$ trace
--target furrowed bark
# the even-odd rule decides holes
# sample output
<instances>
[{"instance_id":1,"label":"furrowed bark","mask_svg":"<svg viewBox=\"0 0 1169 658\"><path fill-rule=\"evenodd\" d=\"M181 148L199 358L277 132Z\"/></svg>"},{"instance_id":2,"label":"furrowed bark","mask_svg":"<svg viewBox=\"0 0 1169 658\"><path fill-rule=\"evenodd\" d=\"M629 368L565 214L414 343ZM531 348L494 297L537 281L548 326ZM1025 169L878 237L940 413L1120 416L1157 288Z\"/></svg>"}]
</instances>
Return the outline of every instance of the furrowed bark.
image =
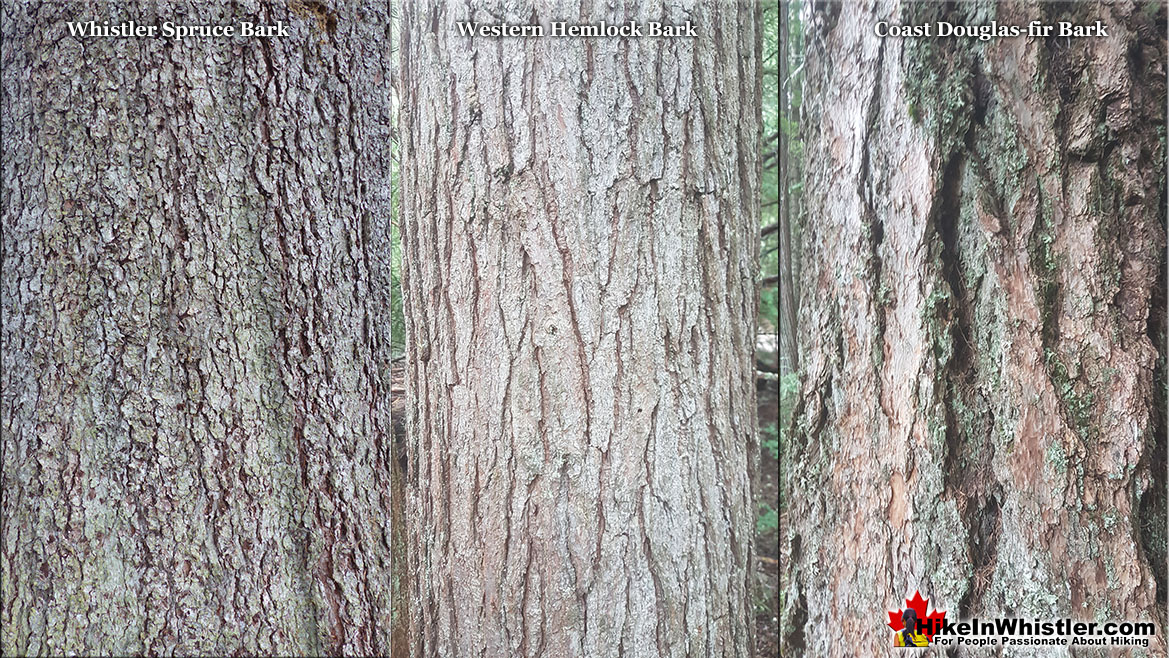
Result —
<instances>
[{"instance_id":1,"label":"furrowed bark","mask_svg":"<svg viewBox=\"0 0 1169 658\"><path fill-rule=\"evenodd\" d=\"M787 481L782 634L795 655L842 656L885 651L893 639L883 617L917 589L953 616L1163 621L1165 585L1164 283L1165 213L1164 182L1165 6L1122 2L1106 5L881 2L837 5L812 19L808 58L807 202L798 329L803 372ZM979 25L994 19L1008 25L1105 22L1108 38L878 39L872 29L877 21ZM1133 655L1163 655L1163 635Z\"/></svg>"},{"instance_id":2,"label":"furrowed bark","mask_svg":"<svg viewBox=\"0 0 1169 658\"><path fill-rule=\"evenodd\" d=\"M747 656L751 640L750 590L754 514L750 493L756 451L753 356L758 239L759 95L757 7L720 2L633 3L616 12L590 3L494 3L475 5L406 3L402 20L403 284L407 313L408 515L411 536L413 649L416 656ZM458 36L455 21L597 23L693 21L702 35L694 39L467 38Z\"/></svg>"},{"instance_id":3,"label":"furrowed bark","mask_svg":"<svg viewBox=\"0 0 1169 658\"><path fill-rule=\"evenodd\" d=\"M389 419L382 375L388 263L383 261L389 207L383 47L388 23L384 6L239 2L228 8L205 3L103 4L5 4L2 16L3 235L2 486L0 649L5 655L104 654L302 655L386 653L389 641ZM74 38L65 21L154 24L185 19L204 24L285 23L292 36L268 39Z\"/></svg>"}]
</instances>

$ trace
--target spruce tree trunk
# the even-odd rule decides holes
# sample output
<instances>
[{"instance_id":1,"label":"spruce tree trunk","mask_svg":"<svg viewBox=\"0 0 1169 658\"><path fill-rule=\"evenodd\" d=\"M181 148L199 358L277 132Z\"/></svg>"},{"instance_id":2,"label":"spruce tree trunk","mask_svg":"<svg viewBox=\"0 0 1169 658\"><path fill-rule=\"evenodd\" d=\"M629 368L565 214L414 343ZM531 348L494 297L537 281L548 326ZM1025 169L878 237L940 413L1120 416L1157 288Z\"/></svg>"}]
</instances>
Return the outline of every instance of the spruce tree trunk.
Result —
<instances>
[{"instance_id":1,"label":"spruce tree trunk","mask_svg":"<svg viewBox=\"0 0 1169 658\"><path fill-rule=\"evenodd\" d=\"M389 652L389 418L382 373L388 207L384 51L388 17L377 3L331 10L318 3L151 6L68 3L5 4L2 21L3 230L2 487L0 652L6 655L252 655L376 654ZM219 25L284 21L292 36L266 39L72 38L66 20L158 25L167 20Z\"/></svg>"},{"instance_id":2,"label":"spruce tree trunk","mask_svg":"<svg viewBox=\"0 0 1169 658\"><path fill-rule=\"evenodd\" d=\"M1164 143L1166 46L1164 6L960 3L952 5L882 2L873 7L845 2L813 16L810 40L823 50L808 53L807 194L799 330L802 376L786 491L783 639L793 655L849 656L884 653L894 640L884 617L917 589L952 616L1164 620L1165 585L1164 283ZM880 40L872 31L877 20L915 24L945 19L954 24L1105 21L1108 38ZM1161 638L1135 655L1164 655Z\"/></svg>"},{"instance_id":3,"label":"spruce tree trunk","mask_svg":"<svg viewBox=\"0 0 1169 658\"><path fill-rule=\"evenodd\" d=\"M753 357L758 239L759 95L757 8L745 3L675 2L633 4L617 11L581 3L406 3L402 17L403 283L407 315L408 513L413 581L411 607L414 656L462 657L748 656L752 637L750 597L754 532L751 487L756 450ZM466 38L457 35L456 20L511 23L693 21L701 36L689 39Z\"/></svg>"}]
</instances>

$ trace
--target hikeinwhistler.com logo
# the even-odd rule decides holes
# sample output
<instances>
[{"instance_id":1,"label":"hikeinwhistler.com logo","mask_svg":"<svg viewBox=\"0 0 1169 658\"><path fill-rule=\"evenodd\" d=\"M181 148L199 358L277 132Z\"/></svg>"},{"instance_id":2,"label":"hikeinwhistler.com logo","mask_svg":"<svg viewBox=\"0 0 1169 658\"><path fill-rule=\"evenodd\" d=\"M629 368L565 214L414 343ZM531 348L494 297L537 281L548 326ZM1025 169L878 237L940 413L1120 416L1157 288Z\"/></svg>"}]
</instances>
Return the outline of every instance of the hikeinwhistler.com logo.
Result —
<instances>
[{"instance_id":1,"label":"hikeinwhistler.com logo","mask_svg":"<svg viewBox=\"0 0 1169 658\"><path fill-rule=\"evenodd\" d=\"M1156 632L1156 623L1144 621L1090 621L1067 618L1047 619L1004 617L955 621L947 618L946 611L929 610L929 601L915 590L914 597L905 599L905 608L888 611L888 627L894 631L894 647L905 648L924 647L936 645L946 647L1004 647L1019 646L1042 647L1148 647Z\"/></svg>"}]
</instances>

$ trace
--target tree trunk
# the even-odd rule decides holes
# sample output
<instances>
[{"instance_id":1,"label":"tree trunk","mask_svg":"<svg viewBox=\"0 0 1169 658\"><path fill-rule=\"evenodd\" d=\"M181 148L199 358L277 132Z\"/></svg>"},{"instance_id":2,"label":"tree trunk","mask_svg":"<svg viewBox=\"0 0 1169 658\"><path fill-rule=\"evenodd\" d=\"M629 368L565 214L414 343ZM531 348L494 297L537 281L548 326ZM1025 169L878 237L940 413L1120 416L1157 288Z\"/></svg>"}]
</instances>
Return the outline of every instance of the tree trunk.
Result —
<instances>
[{"instance_id":1,"label":"tree trunk","mask_svg":"<svg viewBox=\"0 0 1169 658\"><path fill-rule=\"evenodd\" d=\"M403 283L407 322L408 504L413 572L411 611L415 656L745 656L750 654L753 521L751 490L755 438L753 357L758 239L759 97L757 7L713 1L631 5L619 12L572 2L475 5L407 3L402 17ZM521 24L557 20L585 24L659 21L694 24L699 38L468 38L457 35L456 20Z\"/></svg>"},{"instance_id":2,"label":"tree trunk","mask_svg":"<svg viewBox=\"0 0 1169 658\"><path fill-rule=\"evenodd\" d=\"M797 318L797 292L794 285L793 271L791 219L792 208L786 192L793 182L786 140L783 135L785 121L794 121L793 109L787 87L790 83L788 65L790 53L788 36L790 27L788 13L791 9L787 1L779 3L780 44L778 60L781 112L780 134L777 141L779 182L780 187L778 216L779 256L779 302L780 370L785 373L798 371L799 365L796 334Z\"/></svg>"},{"instance_id":3,"label":"tree trunk","mask_svg":"<svg viewBox=\"0 0 1169 658\"><path fill-rule=\"evenodd\" d=\"M957 3L953 5L883 2L874 7L844 2L814 16L811 39L824 49L809 55L805 248L799 340L804 370L787 486L788 516L782 631L793 655L850 656L885 652L894 640L885 616L916 590L956 617L993 617L1164 620L1165 434L1160 408L1165 351L1162 261L1165 242L1164 151L1157 134L1165 119L1165 6L1144 10L1126 2L1103 5ZM993 19L1008 25L1105 22L1108 38L878 39L872 28L877 22L987 24ZM1163 655L1162 638L1141 655Z\"/></svg>"},{"instance_id":4,"label":"tree trunk","mask_svg":"<svg viewBox=\"0 0 1169 658\"><path fill-rule=\"evenodd\" d=\"M380 254L387 239L388 197L383 55L387 18L377 4L332 11L317 3L222 7L201 3L170 7L64 4L6 5L3 14L3 252L2 599L0 650L6 655L104 654L302 655L387 653L389 642L389 421L383 377L385 291L389 272ZM166 21L221 25L285 23L292 36L268 39L71 37L65 20L160 25Z\"/></svg>"}]
</instances>

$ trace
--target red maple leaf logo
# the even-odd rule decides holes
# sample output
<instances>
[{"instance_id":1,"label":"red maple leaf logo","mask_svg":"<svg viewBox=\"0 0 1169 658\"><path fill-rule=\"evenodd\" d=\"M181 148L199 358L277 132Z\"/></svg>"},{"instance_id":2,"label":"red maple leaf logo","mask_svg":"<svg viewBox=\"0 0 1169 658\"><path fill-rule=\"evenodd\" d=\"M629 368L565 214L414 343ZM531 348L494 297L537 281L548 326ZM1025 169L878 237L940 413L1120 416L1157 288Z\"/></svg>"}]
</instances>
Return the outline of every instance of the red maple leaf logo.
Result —
<instances>
[{"instance_id":1,"label":"red maple leaf logo","mask_svg":"<svg viewBox=\"0 0 1169 658\"><path fill-rule=\"evenodd\" d=\"M927 615L928 599L923 599L918 591L915 591L913 599L906 599L907 608L912 608L917 614L918 619L923 621L922 632L931 643L935 633L941 629L945 616L945 611L939 611L935 610ZM902 616L904 609L888 612L890 621L888 625L895 632L901 631L904 627Z\"/></svg>"}]
</instances>

